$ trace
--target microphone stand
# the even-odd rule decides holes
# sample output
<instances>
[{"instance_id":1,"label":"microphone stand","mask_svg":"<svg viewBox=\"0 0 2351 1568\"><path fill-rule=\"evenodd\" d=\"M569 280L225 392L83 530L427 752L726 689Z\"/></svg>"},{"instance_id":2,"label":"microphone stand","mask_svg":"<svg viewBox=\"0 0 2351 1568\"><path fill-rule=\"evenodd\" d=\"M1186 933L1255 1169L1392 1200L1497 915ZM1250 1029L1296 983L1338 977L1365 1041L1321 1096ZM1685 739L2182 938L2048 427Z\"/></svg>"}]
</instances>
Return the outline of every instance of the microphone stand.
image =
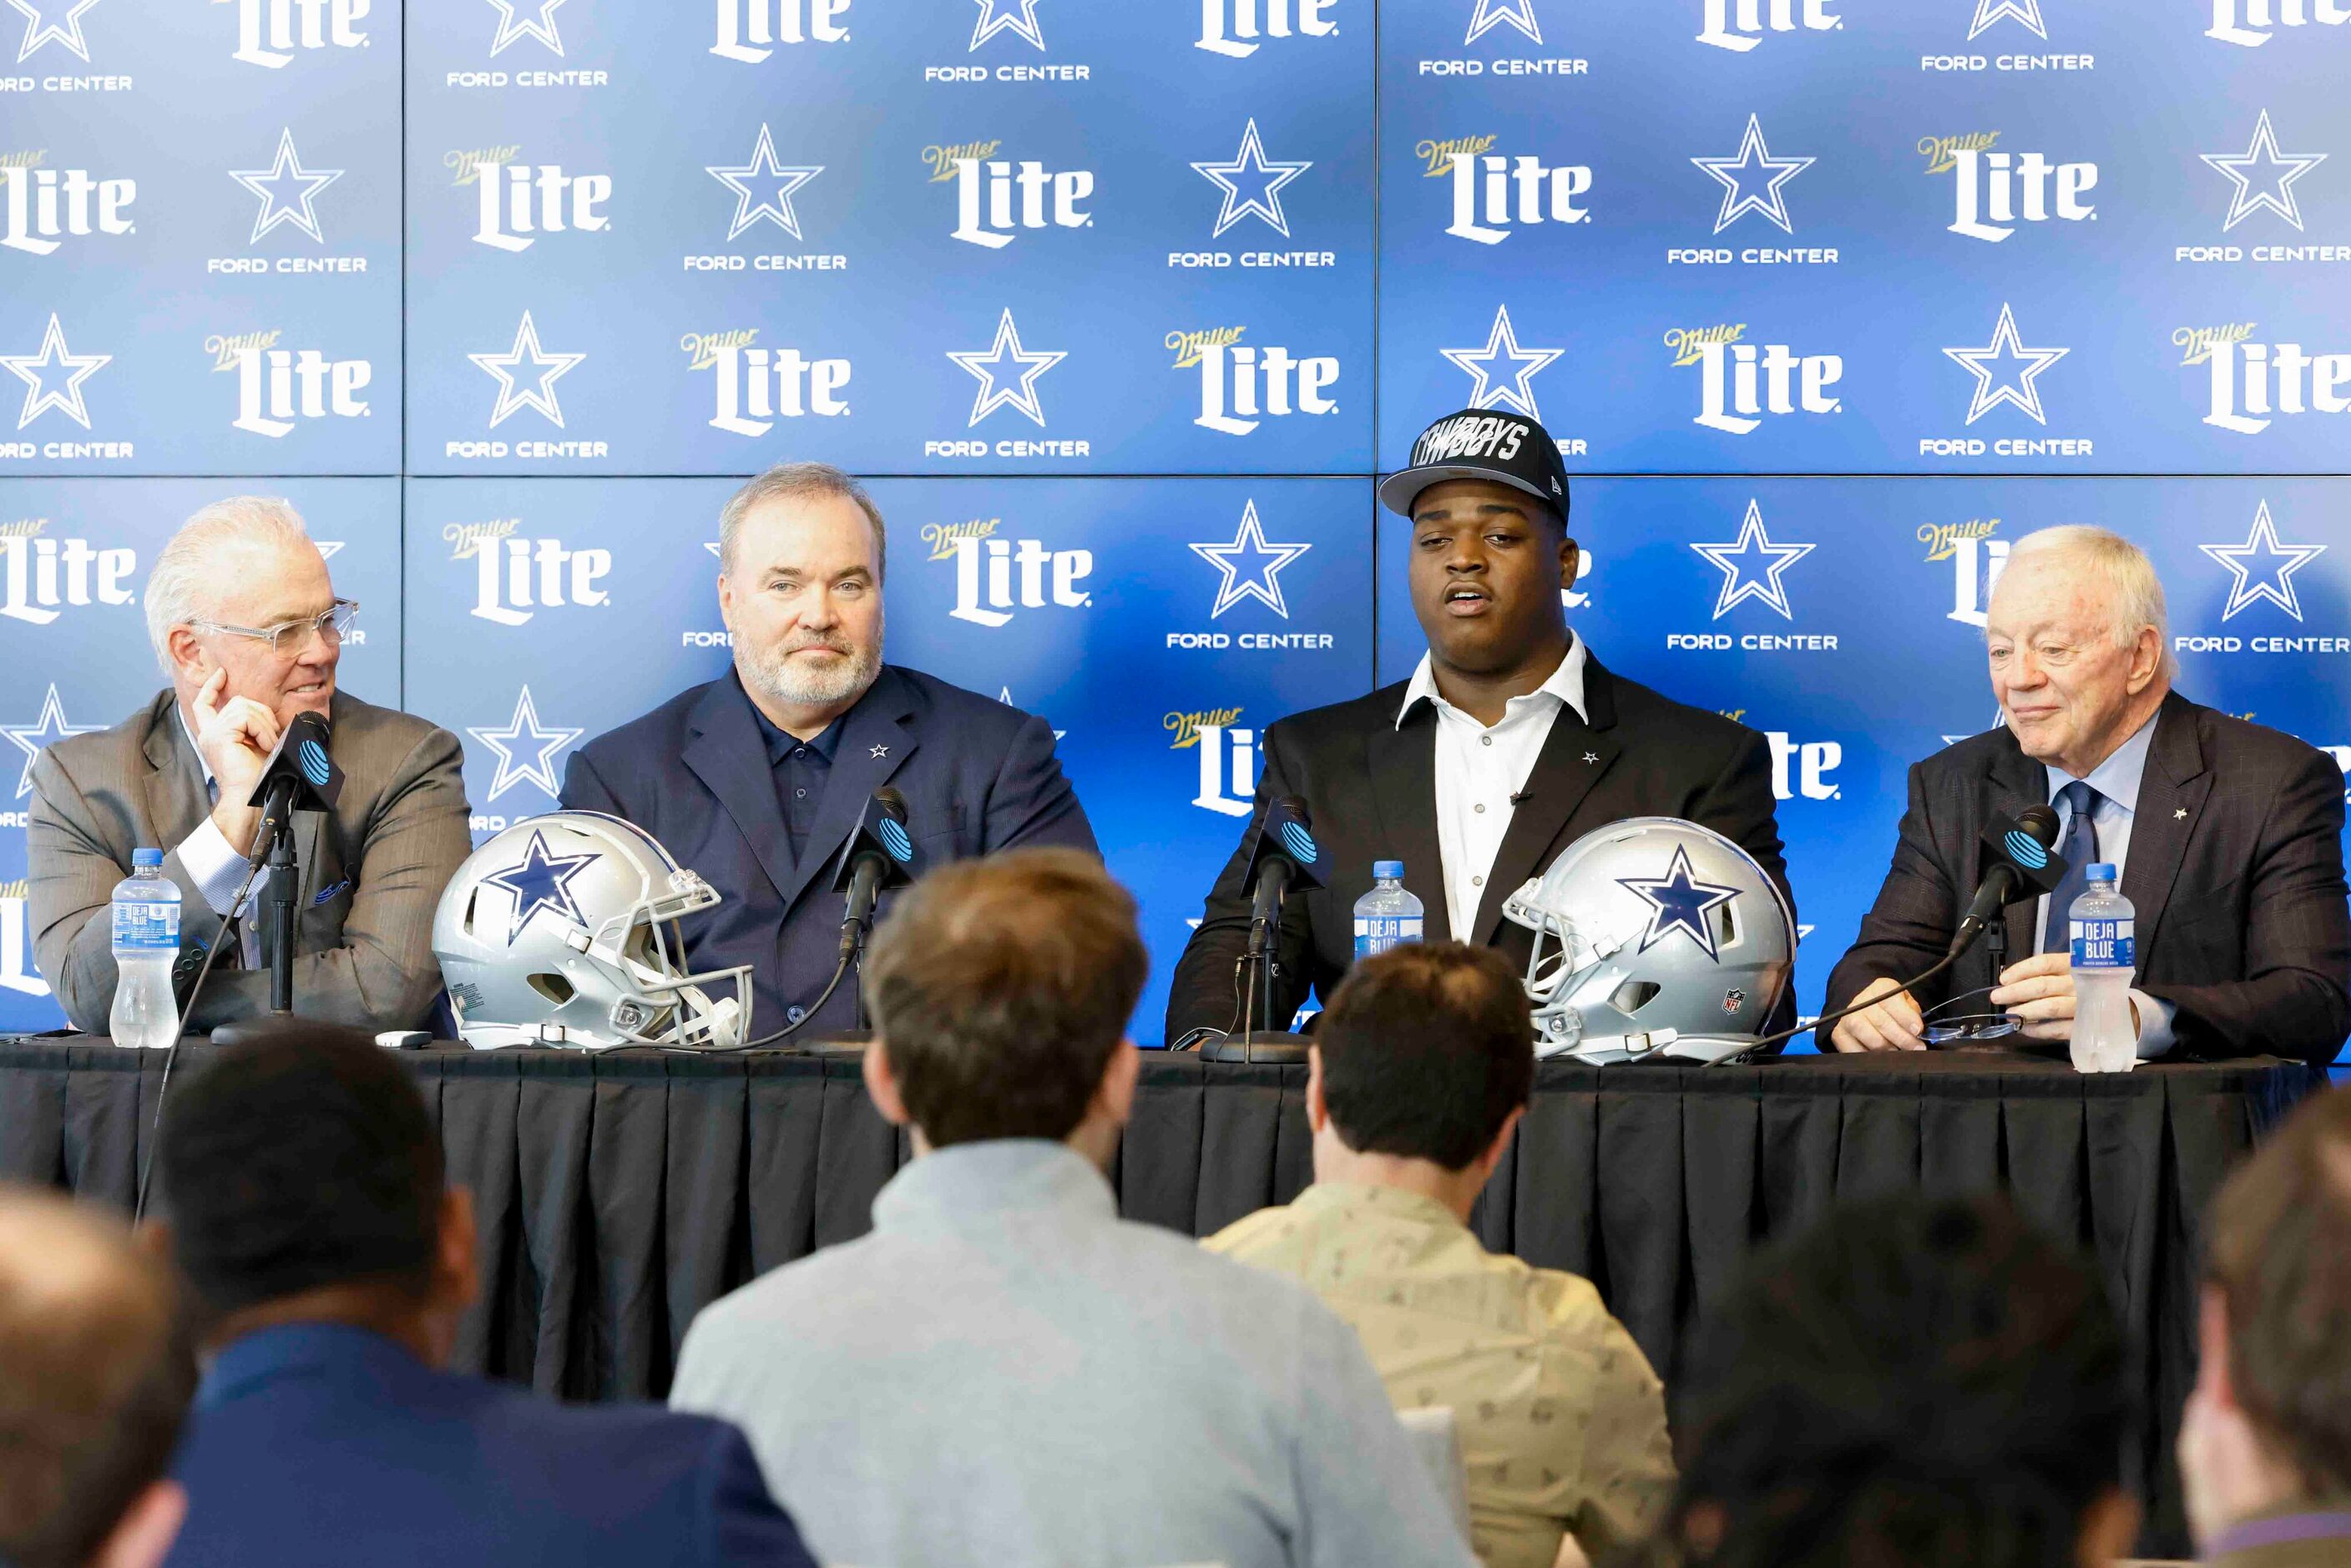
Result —
<instances>
[{"instance_id":1,"label":"microphone stand","mask_svg":"<svg viewBox=\"0 0 2351 1568\"><path fill-rule=\"evenodd\" d=\"M266 933L270 945L270 1016L277 1018L289 1017L293 1011L292 983L295 909L299 869L290 819L281 821L272 840L267 861L269 874L265 895L267 905Z\"/></svg>"}]
</instances>

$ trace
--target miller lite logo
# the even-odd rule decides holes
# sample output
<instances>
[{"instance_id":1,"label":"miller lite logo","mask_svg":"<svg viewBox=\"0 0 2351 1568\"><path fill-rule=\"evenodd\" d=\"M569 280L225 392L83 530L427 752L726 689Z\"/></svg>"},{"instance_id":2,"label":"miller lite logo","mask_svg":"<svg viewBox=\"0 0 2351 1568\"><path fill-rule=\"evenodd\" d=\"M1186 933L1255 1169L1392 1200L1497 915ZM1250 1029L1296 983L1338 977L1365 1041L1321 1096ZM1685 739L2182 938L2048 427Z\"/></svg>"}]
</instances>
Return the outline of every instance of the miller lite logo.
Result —
<instances>
[{"instance_id":1,"label":"miller lite logo","mask_svg":"<svg viewBox=\"0 0 2351 1568\"><path fill-rule=\"evenodd\" d=\"M330 361L316 349L287 350L252 341L236 343L217 333L205 340L204 352L214 357L216 371L234 366L238 379L237 413L232 427L275 440L291 433L298 419L368 416L371 409L358 394L371 382L371 364L364 360ZM246 335L275 342L277 332Z\"/></svg>"},{"instance_id":2,"label":"miller lite logo","mask_svg":"<svg viewBox=\"0 0 2351 1568\"><path fill-rule=\"evenodd\" d=\"M33 952L30 924L27 915L29 894L28 879L22 878L0 883L0 988L33 998L47 998L51 989L37 971Z\"/></svg>"},{"instance_id":3,"label":"miller lite logo","mask_svg":"<svg viewBox=\"0 0 2351 1568\"><path fill-rule=\"evenodd\" d=\"M2171 340L2189 348L2183 364L2206 366L2209 408L2201 423L2238 434L2253 435L2268 428L2275 417L2314 413L2338 415L2351 408L2351 352L2311 353L2296 341L2268 343L2249 340L2252 328L2248 323L2241 335L2224 339L2221 329L2179 329Z\"/></svg>"},{"instance_id":4,"label":"miller lite logo","mask_svg":"<svg viewBox=\"0 0 2351 1568\"><path fill-rule=\"evenodd\" d=\"M1951 561L1954 585L1952 605L1946 618L1980 630L1986 628L1988 604L1993 590L2007 563L2011 542L1993 537L2001 520L1994 517L1951 525L1920 525L1917 537L1929 547L1928 562Z\"/></svg>"},{"instance_id":5,"label":"miller lite logo","mask_svg":"<svg viewBox=\"0 0 2351 1568\"><path fill-rule=\"evenodd\" d=\"M995 251L1010 244L1019 229L1076 228L1091 226L1092 219L1079 204L1094 193L1094 175L1089 170L1048 171L1041 162L956 157L953 162L956 189L956 221L952 238Z\"/></svg>"},{"instance_id":6,"label":"miller lite logo","mask_svg":"<svg viewBox=\"0 0 2351 1568\"><path fill-rule=\"evenodd\" d=\"M371 0L235 0L238 13L236 60L275 70L291 63L296 49L314 50L330 47L356 48L369 47L369 38L357 26L371 11Z\"/></svg>"},{"instance_id":7,"label":"miller lite logo","mask_svg":"<svg viewBox=\"0 0 2351 1568\"><path fill-rule=\"evenodd\" d=\"M1919 139L1917 150L1928 159L1928 174L1949 172L1953 176L1956 214L1948 232L1996 245L2011 236L2017 224L2095 219L2095 205L2082 199L2097 183L2098 171L2095 162L2053 161L2040 152L2013 152L1993 149L1999 131Z\"/></svg>"},{"instance_id":8,"label":"miller lite logo","mask_svg":"<svg viewBox=\"0 0 2351 1568\"><path fill-rule=\"evenodd\" d=\"M1334 356L1298 356L1280 345L1251 346L1238 343L1244 328L1224 328L1200 331L1167 333L1164 344L1176 354L1174 369L1197 368L1200 382L1200 413L1193 422L1201 427L1238 437L1255 432L1263 417L1283 417L1294 413L1320 415L1334 413L1339 405L1324 394L1340 375L1340 361Z\"/></svg>"},{"instance_id":9,"label":"miller lite logo","mask_svg":"<svg viewBox=\"0 0 2351 1568\"><path fill-rule=\"evenodd\" d=\"M1703 0L1702 30L1696 36L1698 42L1732 52L1745 53L1757 47L1766 32L1789 33L1800 30L1823 31L1842 29L1843 21L1829 10L1830 0Z\"/></svg>"},{"instance_id":10,"label":"miller lite logo","mask_svg":"<svg viewBox=\"0 0 2351 1568\"><path fill-rule=\"evenodd\" d=\"M1187 712L1170 712L1163 718L1163 727L1173 734L1170 749L1196 748L1198 760L1198 790L1191 804L1228 817L1243 818L1251 813L1257 770L1256 729L1234 725L1244 710L1233 706Z\"/></svg>"},{"instance_id":11,"label":"miller lite logo","mask_svg":"<svg viewBox=\"0 0 2351 1568\"><path fill-rule=\"evenodd\" d=\"M135 233L135 225L123 212L136 197L136 184L131 178L94 179L86 169L56 170L33 168L20 163L0 168L0 183L5 186L6 231L0 245L39 257L55 253L66 236L118 235Z\"/></svg>"},{"instance_id":12,"label":"miller lite logo","mask_svg":"<svg viewBox=\"0 0 2351 1568\"><path fill-rule=\"evenodd\" d=\"M2268 43L2277 27L2297 27L2309 25L2341 26L2351 19L2351 5L2342 0L2211 0L2212 24L2204 36L2232 45L2252 48Z\"/></svg>"},{"instance_id":13,"label":"miller lite logo","mask_svg":"<svg viewBox=\"0 0 2351 1568\"><path fill-rule=\"evenodd\" d=\"M1425 141L1418 145L1419 154L1434 165L1440 156L1450 184L1450 219L1444 233L1481 245L1498 245L1510 236L1514 225L1531 226L1547 222L1563 225L1584 224L1592 214L1576 201L1592 190L1593 176L1590 165L1548 165L1532 154L1505 156L1451 143ZM1490 146L1493 137L1477 137L1462 141Z\"/></svg>"},{"instance_id":14,"label":"miller lite logo","mask_svg":"<svg viewBox=\"0 0 2351 1568\"><path fill-rule=\"evenodd\" d=\"M1081 586L1093 570L1094 556L1087 549L1050 549L1041 540L1026 538L1011 540L993 537L997 519L988 519L984 527L975 524L925 527L923 537L933 546L932 559L953 559L956 571L956 602L950 616L993 631L1008 623L1017 611L1056 607L1082 610L1092 604L1091 591Z\"/></svg>"},{"instance_id":15,"label":"miller lite logo","mask_svg":"<svg viewBox=\"0 0 2351 1568\"><path fill-rule=\"evenodd\" d=\"M125 607L132 604L137 561L135 552L129 548L97 549L82 538L52 538L41 537L45 522L38 520L0 529L0 615L37 627L53 623L65 609L100 606Z\"/></svg>"},{"instance_id":16,"label":"miller lite logo","mask_svg":"<svg viewBox=\"0 0 2351 1568\"><path fill-rule=\"evenodd\" d=\"M461 178L469 176L477 188L477 225L472 241L512 254L530 249L538 235L605 231L610 223L601 205L611 197L611 177L601 174L567 175L559 164L507 164L496 162L477 162L461 171Z\"/></svg>"},{"instance_id":17,"label":"miller lite logo","mask_svg":"<svg viewBox=\"0 0 2351 1568\"><path fill-rule=\"evenodd\" d=\"M810 358L795 346L755 347L756 329L684 336L679 348L689 355L689 371L711 370L714 377L715 413L708 423L714 428L747 437L766 436L777 418L798 418L811 413L831 418L849 413L849 406L841 395L853 374L851 361L844 358Z\"/></svg>"},{"instance_id":18,"label":"miller lite logo","mask_svg":"<svg viewBox=\"0 0 2351 1568\"><path fill-rule=\"evenodd\" d=\"M1329 15L1338 0L1201 0L1202 26L1194 47L1229 58L1246 58L1255 54L1265 40L1300 37L1329 37L1339 30Z\"/></svg>"},{"instance_id":19,"label":"miller lite logo","mask_svg":"<svg viewBox=\"0 0 2351 1568\"><path fill-rule=\"evenodd\" d=\"M1834 741L1795 742L1790 732L1764 731L1772 764L1772 784L1775 799L1783 802L1794 800L1825 800L1840 798L1839 787L1831 777L1842 763L1842 744Z\"/></svg>"},{"instance_id":20,"label":"miller lite logo","mask_svg":"<svg viewBox=\"0 0 2351 1568\"><path fill-rule=\"evenodd\" d=\"M715 40L708 52L720 57L747 64L758 64L770 57L775 45L795 45L809 42L831 44L846 41L850 35L842 21L852 0L718 0Z\"/></svg>"},{"instance_id":21,"label":"miller lite logo","mask_svg":"<svg viewBox=\"0 0 2351 1568\"><path fill-rule=\"evenodd\" d=\"M499 625L516 628L530 622L538 609L571 606L599 608L610 603L610 593L599 585L613 566L611 551L599 549L568 549L558 538L513 538L514 519L487 524L446 523L442 529L443 539L452 545L451 559L475 562L475 601L469 613Z\"/></svg>"},{"instance_id":22,"label":"miller lite logo","mask_svg":"<svg viewBox=\"0 0 2351 1568\"><path fill-rule=\"evenodd\" d=\"M1744 323L1704 329L1672 329L1663 337L1677 367L1694 365L1699 368L1701 409L1692 423L1730 434L1746 435L1759 428L1764 415L1841 413L1842 401L1826 391L1842 379L1843 361L1839 355L1798 355L1785 343L1754 345L1736 340L1744 331Z\"/></svg>"}]
</instances>

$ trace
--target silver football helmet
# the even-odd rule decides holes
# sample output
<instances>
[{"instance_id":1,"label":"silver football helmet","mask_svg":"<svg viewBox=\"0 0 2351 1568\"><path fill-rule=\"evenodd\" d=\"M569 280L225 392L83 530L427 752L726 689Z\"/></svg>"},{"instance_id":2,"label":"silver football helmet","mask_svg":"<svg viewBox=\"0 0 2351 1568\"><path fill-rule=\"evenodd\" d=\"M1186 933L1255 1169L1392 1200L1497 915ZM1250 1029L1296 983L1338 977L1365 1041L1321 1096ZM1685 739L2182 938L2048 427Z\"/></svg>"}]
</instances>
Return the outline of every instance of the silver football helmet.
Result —
<instances>
[{"instance_id":1,"label":"silver football helmet","mask_svg":"<svg viewBox=\"0 0 2351 1568\"><path fill-rule=\"evenodd\" d=\"M432 942L464 1040L479 1050L532 1042L597 1050L623 1045L728 1047L748 1039L752 999L748 966L689 975L674 920L717 905L721 895L637 826L603 813L567 810L517 821L484 843L464 862L437 904ZM733 996L716 995L730 981Z\"/></svg>"},{"instance_id":2,"label":"silver football helmet","mask_svg":"<svg viewBox=\"0 0 2351 1568\"><path fill-rule=\"evenodd\" d=\"M1563 851L1540 878L1528 881L1503 904L1506 917L1535 933L1525 984L1533 1009L1538 1055L1566 1054L1598 1064L1656 1056L1710 1062L1747 1049L1761 1034L1791 975L1794 934L1792 912L1778 886L1739 845L1703 826L1669 818L1635 818L1590 832Z\"/></svg>"}]
</instances>

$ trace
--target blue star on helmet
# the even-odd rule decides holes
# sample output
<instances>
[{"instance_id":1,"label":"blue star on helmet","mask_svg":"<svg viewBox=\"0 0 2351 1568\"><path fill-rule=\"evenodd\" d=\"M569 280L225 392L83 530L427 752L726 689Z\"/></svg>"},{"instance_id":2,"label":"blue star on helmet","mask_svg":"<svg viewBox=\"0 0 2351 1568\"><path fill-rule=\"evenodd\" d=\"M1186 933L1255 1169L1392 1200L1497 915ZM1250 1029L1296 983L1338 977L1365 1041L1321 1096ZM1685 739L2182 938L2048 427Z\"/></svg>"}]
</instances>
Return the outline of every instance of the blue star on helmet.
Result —
<instances>
[{"instance_id":1,"label":"blue star on helmet","mask_svg":"<svg viewBox=\"0 0 2351 1568\"><path fill-rule=\"evenodd\" d=\"M1712 960L1719 961L1716 937L1705 916L1733 901L1740 891L1736 887L1704 883L1696 880L1686 847L1677 845L1667 875L1660 879L1619 878L1619 883L1649 903L1652 915L1636 951L1644 953L1676 930L1684 931Z\"/></svg>"},{"instance_id":2,"label":"blue star on helmet","mask_svg":"<svg viewBox=\"0 0 2351 1568\"><path fill-rule=\"evenodd\" d=\"M1695 157L1689 161L1722 185L1725 193L1713 231L1718 234L1750 211L1758 213L1785 233L1793 234L1782 187L1813 163L1813 157L1771 157L1760 126L1760 115L1750 114L1736 154L1727 157Z\"/></svg>"},{"instance_id":3,"label":"blue star on helmet","mask_svg":"<svg viewBox=\"0 0 2351 1568\"><path fill-rule=\"evenodd\" d=\"M569 856L556 856L549 853L543 832L533 831L521 862L482 879L485 884L507 890L515 900L507 942L511 945L530 919L541 909L550 910L577 925L585 926L588 922L570 892L570 883L601 856L593 852Z\"/></svg>"}]
</instances>

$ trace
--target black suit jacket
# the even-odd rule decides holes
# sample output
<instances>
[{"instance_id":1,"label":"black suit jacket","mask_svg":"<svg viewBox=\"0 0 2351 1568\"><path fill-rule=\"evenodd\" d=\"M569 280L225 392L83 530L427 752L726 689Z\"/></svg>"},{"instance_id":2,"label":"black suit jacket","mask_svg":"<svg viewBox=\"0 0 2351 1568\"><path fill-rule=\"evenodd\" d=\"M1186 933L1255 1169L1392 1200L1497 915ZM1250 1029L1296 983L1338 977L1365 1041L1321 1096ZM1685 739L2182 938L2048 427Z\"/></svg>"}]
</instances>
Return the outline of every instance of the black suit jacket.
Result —
<instances>
[{"instance_id":1,"label":"black suit jacket","mask_svg":"<svg viewBox=\"0 0 2351 1568\"><path fill-rule=\"evenodd\" d=\"M1523 967L1533 934L1502 917L1503 901L1583 834L1631 816L1677 816L1712 828L1741 845L1785 891L1787 884L1766 740L1756 731L1612 674L1587 653L1583 690L1590 723L1562 706L1540 753L1486 883L1474 930L1450 932L1436 814L1436 713L1422 703L1398 729L1396 717L1409 683L1397 683L1358 699L1292 716L1270 726L1262 739L1257 808L1287 794L1304 799L1332 874L1332 885L1286 901L1273 1015L1286 1021L1312 991L1326 998L1353 958L1353 904L1372 887L1374 860L1402 859L1406 887L1424 904L1426 934L1499 947ZM1216 883L1173 978L1165 1033L1170 1045L1197 1025L1224 1030L1237 1020L1235 966L1246 950L1251 907L1245 879L1256 831L1254 821ZM1793 1021L1792 977L1774 1026Z\"/></svg>"},{"instance_id":2,"label":"black suit jacket","mask_svg":"<svg viewBox=\"0 0 2351 1568\"><path fill-rule=\"evenodd\" d=\"M2325 1064L2337 1054L2351 1021L2351 926L2340 838L2345 825L2344 779L2327 756L2289 736L2231 717L2171 693L2159 709L2138 796L2120 892L2136 906L2136 987L2174 1006L2177 1050L2210 1059L2270 1053ZM2004 726L1949 747L1909 769L1908 801L1890 870L1875 904L1827 986L1826 1011L1844 1008L1872 978L1915 976L1941 956L1978 885L1988 858L1979 840L1992 813L2011 816L2048 799L2047 776ZM1913 991L1922 1008L1992 983L1991 960L1980 943L1940 978ZM2011 963L2035 951L2029 899L2005 911Z\"/></svg>"},{"instance_id":3,"label":"black suit jacket","mask_svg":"<svg viewBox=\"0 0 2351 1568\"><path fill-rule=\"evenodd\" d=\"M698 969L749 964L755 983L754 1034L763 1037L792 1022L792 1009L812 1007L835 967L844 901L832 886L832 865L875 789L889 783L906 798L907 828L925 865L1023 844L1068 846L1099 853L1087 818L1056 758L1053 733L1042 719L914 671L886 664L865 696L846 716L817 821L795 862L763 737L735 674L695 688L573 752L560 793L563 807L603 811L637 823L722 894L720 905L682 923L688 960ZM802 1033L846 1030L855 1024L855 990L845 981Z\"/></svg>"}]
</instances>

